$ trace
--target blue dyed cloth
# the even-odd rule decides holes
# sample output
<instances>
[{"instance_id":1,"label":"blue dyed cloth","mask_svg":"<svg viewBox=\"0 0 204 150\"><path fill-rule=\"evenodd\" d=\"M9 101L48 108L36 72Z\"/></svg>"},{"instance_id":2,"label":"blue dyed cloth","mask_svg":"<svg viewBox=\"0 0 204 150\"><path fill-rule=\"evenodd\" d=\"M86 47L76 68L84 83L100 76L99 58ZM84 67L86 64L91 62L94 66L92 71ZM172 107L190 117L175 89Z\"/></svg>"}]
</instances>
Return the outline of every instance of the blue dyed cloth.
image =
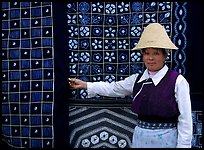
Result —
<instances>
[{"instance_id":1,"label":"blue dyed cloth","mask_svg":"<svg viewBox=\"0 0 204 150\"><path fill-rule=\"evenodd\" d=\"M52 2L2 2L2 76L2 140L9 144L11 147L38 148L52 148L54 144L53 110L54 104L54 70L53 39L53 25Z\"/></svg>"}]
</instances>

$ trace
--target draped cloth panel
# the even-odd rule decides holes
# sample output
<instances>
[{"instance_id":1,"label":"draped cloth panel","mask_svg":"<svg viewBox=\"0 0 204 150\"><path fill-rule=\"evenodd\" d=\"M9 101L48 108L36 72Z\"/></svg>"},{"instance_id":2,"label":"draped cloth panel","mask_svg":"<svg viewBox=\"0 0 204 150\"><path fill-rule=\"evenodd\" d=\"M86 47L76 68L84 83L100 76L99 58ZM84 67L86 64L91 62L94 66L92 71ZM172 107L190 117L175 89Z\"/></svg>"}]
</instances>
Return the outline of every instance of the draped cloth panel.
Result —
<instances>
[{"instance_id":1,"label":"draped cloth panel","mask_svg":"<svg viewBox=\"0 0 204 150\"><path fill-rule=\"evenodd\" d=\"M51 148L54 144L53 114L54 88L54 64L53 31L53 23L52 2L2 2L2 76L2 139L10 145L14 147L39 148Z\"/></svg>"},{"instance_id":2,"label":"draped cloth panel","mask_svg":"<svg viewBox=\"0 0 204 150\"><path fill-rule=\"evenodd\" d=\"M2 139L5 144L12 147L39 148L95 147L115 147L126 148L130 146L131 142L132 133L135 126L135 117L137 116L130 111L130 98L126 97L122 99L102 97L98 97L91 99L87 99L87 93L83 90L68 90L67 77L76 77L86 81L102 81L111 82L122 79L134 73L144 71L144 66L141 59L141 53L131 50L137 43L144 27L151 22L159 22L164 25L168 33L171 38L180 49L176 52L170 52L166 61L167 65L178 71L189 79L192 91L193 119L194 126L193 131L194 134L192 142L193 147L202 147L202 114L200 102L202 98L196 96L196 92L200 91L197 84L201 84L200 80L203 76L201 73L197 74L201 59L194 61L194 58L198 58L202 57L199 43L195 43L195 40L202 41L194 31L201 28L196 16L200 16L197 12L200 5L195 5L184 2L104 2L2 2L2 113ZM195 33L197 38L193 38ZM194 48L197 50L196 54Z\"/></svg>"},{"instance_id":3,"label":"draped cloth panel","mask_svg":"<svg viewBox=\"0 0 204 150\"><path fill-rule=\"evenodd\" d=\"M179 49L176 51L174 50L169 52L166 63L169 67L185 76L186 74L186 53L188 42L186 35L188 25L186 21L187 15L187 2L136 2L132 1L120 2L99 2L68 2L67 7L68 43L69 59L68 57L69 67L69 76L79 78L85 81L99 81L112 82L124 79L126 77L137 72L142 72L145 68L143 64L140 51L130 51L137 43L145 26L152 22L159 22L164 26L169 36ZM69 113L70 137L70 141L71 147L78 148L107 148L126 148L130 147L132 133L136 124L134 121L136 115L131 113L129 109L131 101L131 97L119 98L111 98L100 96L87 99L87 95L86 90L81 89L77 90L71 90ZM200 125L202 112L198 111L192 111L194 126L194 134L192 142L192 147L201 147L201 130ZM191 100L193 104L194 99Z\"/></svg>"},{"instance_id":4,"label":"draped cloth panel","mask_svg":"<svg viewBox=\"0 0 204 150\"><path fill-rule=\"evenodd\" d=\"M69 38L69 62L70 76L79 78L85 81L100 81L111 82L121 80L130 75L138 72L141 73L144 69L144 65L142 61L142 57L140 51L130 51L137 43L143 30L149 23L158 22L164 26L170 38L173 39L174 33L174 24L173 20L174 14L174 6L172 2L72 2L67 4L68 7L67 18ZM82 89L80 90L73 90L73 97L76 99L83 99L87 98L87 93ZM173 56L172 52L170 52L166 61L166 62L172 68Z\"/></svg>"}]
</instances>

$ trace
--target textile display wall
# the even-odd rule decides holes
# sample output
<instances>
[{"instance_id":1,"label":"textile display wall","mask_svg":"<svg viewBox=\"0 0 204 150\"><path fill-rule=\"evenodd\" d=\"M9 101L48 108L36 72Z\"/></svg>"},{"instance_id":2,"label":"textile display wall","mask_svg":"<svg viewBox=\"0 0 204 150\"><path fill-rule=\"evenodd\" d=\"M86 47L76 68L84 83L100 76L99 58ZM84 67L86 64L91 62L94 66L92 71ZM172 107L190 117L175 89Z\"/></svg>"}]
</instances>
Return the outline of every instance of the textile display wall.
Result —
<instances>
[{"instance_id":1,"label":"textile display wall","mask_svg":"<svg viewBox=\"0 0 204 150\"><path fill-rule=\"evenodd\" d=\"M193 136L192 147L202 148L202 114L201 107L202 92L193 81L195 81L195 75L199 85L202 74L196 75L198 67L192 72L189 64L194 58L201 58L201 44L196 44L192 41L195 27L191 18L195 18L195 14L201 14L197 12L199 4L195 5L185 2L139 2L135 1L119 2L100 2L94 1L92 2L2 2L2 120L2 136L1 140L7 147L44 148L65 148L69 147L78 148L127 148L131 146L132 134L136 124L136 114L130 111L131 97L117 98L111 98L99 96L89 99L87 97L87 93L84 89L74 90L69 89L67 79L69 77L74 77L79 78L85 81L102 81L111 82L121 80L134 73L141 72L145 69L142 60L140 52L130 51L137 43L145 26L152 22L158 22L164 25L169 36L179 49L179 51L170 51L165 64L176 70L186 77L192 87L191 96L192 96ZM197 48L198 56L191 48ZM192 65L195 66L201 59L196 60ZM189 14L189 9L192 9L193 13ZM198 42L202 43L200 37Z\"/></svg>"},{"instance_id":2,"label":"textile display wall","mask_svg":"<svg viewBox=\"0 0 204 150\"><path fill-rule=\"evenodd\" d=\"M172 32L174 28L174 24L172 24L172 20L173 16L172 11L173 3L168 2L164 3L149 2L145 3L139 2L115 2L111 3L97 2L90 3L84 2L79 3L68 3L68 13L67 17L69 37L69 48L70 76L77 77L86 81L101 81L112 82L117 80L121 80L128 76L137 72L141 72L144 70L144 66L142 62L141 53L138 51L130 51L137 43L145 26L152 22L159 22L164 25L170 37L172 36ZM79 91L73 91L73 95L77 98L86 98L87 93L82 89ZM173 55L171 51L166 61L169 66L172 66ZM177 27L176 34L175 39L179 36ZM181 71L185 71L185 68L180 67ZM180 45L181 49L184 45Z\"/></svg>"},{"instance_id":3,"label":"textile display wall","mask_svg":"<svg viewBox=\"0 0 204 150\"><path fill-rule=\"evenodd\" d=\"M6 144L12 147L39 148L68 147L69 143L68 122L68 87L66 82L68 75L65 56L66 56L64 48L66 46L63 35L58 35L60 29L64 32L67 30L62 28L66 26L66 8L63 12L63 3L41 2L2 2L2 139ZM58 20L63 26L61 27ZM62 20L63 14L65 16Z\"/></svg>"},{"instance_id":4,"label":"textile display wall","mask_svg":"<svg viewBox=\"0 0 204 150\"><path fill-rule=\"evenodd\" d=\"M7 143L16 147L53 147L53 112L54 90L54 66L53 43L53 23L52 6L50 2L32 2L34 3L26 2L3 2L2 5L2 137Z\"/></svg>"},{"instance_id":5,"label":"textile display wall","mask_svg":"<svg viewBox=\"0 0 204 150\"><path fill-rule=\"evenodd\" d=\"M186 21L187 11L187 3L157 2L81 2L75 3L68 3L68 8L67 23L68 23L69 61L70 76L79 78L85 81L100 81L111 82L121 80L130 75L144 70L140 52L130 50L136 45L143 29L148 23L155 22L161 23L165 28L169 36L180 49L177 51L171 51L168 55L166 62L168 66L176 70L185 76L186 72L186 48L188 43L186 35L186 30L188 25ZM99 96L95 98L87 99L87 92L83 89L78 90L72 90L71 103L69 117L70 115L70 142L72 147L81 147L85 148L90 147L113 147L125 148L130 147L133 130L136 125L135 119L136 115L131 112L129 107L131 102L130 97L120 98L111 98ZM192 142L192 146L201 147L201 139L202 113L199 111L193 111L194 129L194 136Z\"/></svg>"}]
</instances>

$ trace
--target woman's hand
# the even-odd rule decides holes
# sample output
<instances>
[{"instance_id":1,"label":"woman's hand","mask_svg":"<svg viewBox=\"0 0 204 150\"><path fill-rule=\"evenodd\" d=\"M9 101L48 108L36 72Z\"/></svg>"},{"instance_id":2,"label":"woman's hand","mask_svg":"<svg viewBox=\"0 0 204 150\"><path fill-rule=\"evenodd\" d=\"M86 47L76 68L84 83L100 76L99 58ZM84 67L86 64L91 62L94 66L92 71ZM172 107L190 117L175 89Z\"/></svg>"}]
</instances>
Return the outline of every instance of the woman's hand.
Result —
<instances>
[{"instance_id":1,"label":"woman's hand","mask_svg":"<svg viewBox=\"0 0 204 150\"><path fill-rule=\"evenodd\" d=\"M75 89L84 88L82 89L87 89L87 83L86 82L79 79L73 78L68 78L68 82L71 88Z\"/></svg>"}]
</instances>

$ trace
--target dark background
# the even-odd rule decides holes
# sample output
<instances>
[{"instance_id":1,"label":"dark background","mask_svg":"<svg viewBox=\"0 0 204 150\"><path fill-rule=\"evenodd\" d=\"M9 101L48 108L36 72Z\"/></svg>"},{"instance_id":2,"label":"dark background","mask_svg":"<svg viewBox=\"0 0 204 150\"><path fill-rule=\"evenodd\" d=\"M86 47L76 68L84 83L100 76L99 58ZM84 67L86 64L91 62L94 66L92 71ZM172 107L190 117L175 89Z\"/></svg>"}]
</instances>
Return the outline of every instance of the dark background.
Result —
<instances>
[{"instance_id":1,"label":"dark background","mask_svg":"<svg viewBox=\"0 0 204 150\"><path fill-rule=\"evenodd\" d=\"M185 61L186 71L185 77L188 81L190 86L191 97L192 103L192 109L195 110L202 110L203 90L203 76L204 78L203 67L203 49L203 20L203 4L200 2L194 1L196 2L188 2L186 6L187 6L187 15L186 20L187 24L186 33L187 40L186 55L186 63Z\"/></svg>"}]
</instances>

